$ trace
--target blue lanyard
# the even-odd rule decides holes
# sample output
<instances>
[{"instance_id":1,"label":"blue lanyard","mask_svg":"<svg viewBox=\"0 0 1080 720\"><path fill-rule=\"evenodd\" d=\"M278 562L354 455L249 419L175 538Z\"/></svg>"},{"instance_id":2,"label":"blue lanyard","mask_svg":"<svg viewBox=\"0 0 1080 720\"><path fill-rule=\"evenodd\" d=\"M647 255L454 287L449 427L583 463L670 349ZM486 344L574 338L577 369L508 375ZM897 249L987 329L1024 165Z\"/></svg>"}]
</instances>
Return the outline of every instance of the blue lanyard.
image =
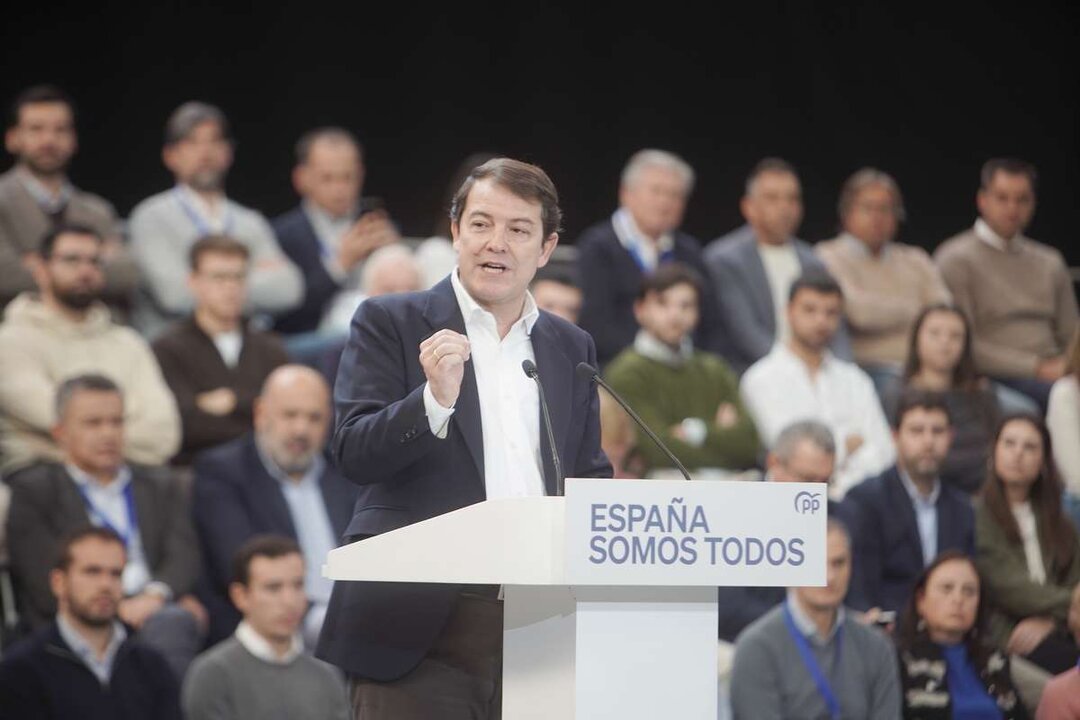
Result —
<instances>
[{"instance_id":1,"label":"blue lanyard","mask_svg":"<svg viewBox=\"0 0 1080 720\"><path fill-rule=\"evenodd\" d=\"M138 531L138 522L131 481L130 480L123 490L128 519L128 529L126 533L121 532L108 520L106 515L93 503L85 487L81 484L76 485L89 512L106 528L116 533L123 541L126 548L130 551L132 539Z\"/></svg>"},{"instance_id":2,"label":"blue lanyard","mask_svg":"<svg viewBox=\"0 0 1080 720\"><path fill-rule=\"evenodd\" d=\"M785 601L784 612L786 625L803 661L828 709L831 717L835 720L841 718L841 709L838 701L821 669L807 639L797 627L789 607ZM840 661L842 646L842 624L836 629L836 650L833 661L833 674Z\"/></svg>"},{"instance_id":3,"label":"blue lanyard","mask_svg":"<svg viewBox=\"0 0 1080 720\"><path fill-rule=\"evenodd\" d=\"M180 188L174 188L174 195L182 210L195 227L199 237L215 234L205 221L201 213L188 202ZM222 225L222 234L228 235L232 225L233 218L226 205L222 210L225 214L224 221Z\"/></svg>"}]
</instances>

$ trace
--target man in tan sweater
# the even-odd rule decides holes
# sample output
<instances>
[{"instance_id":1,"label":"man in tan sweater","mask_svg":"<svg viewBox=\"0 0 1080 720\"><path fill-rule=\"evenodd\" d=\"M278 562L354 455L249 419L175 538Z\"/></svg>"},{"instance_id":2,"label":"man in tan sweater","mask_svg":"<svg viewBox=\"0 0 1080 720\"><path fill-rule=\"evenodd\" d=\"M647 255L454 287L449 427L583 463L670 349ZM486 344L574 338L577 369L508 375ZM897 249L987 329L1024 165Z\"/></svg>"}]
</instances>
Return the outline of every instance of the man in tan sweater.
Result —
<instances>
[{"instance_id":1,"label":"man in tan sweater","mask_svg":"<svg viewBox=\"0 0 1080 720\"><path fill-rule=\"evenodd\" d=\"M955 299L972 322L974 356L979 370L1036 400L1045 413L1051 384L1066 373L1065 351L1078 323L1077 299L1064 259L1057 250L1022 235L1034 214L1036 177L1034 166L1016 159L992 159L983 166L977 202L980 217L972 228L942 243L934 257Z\"/></svg>"},{"instance_id":2,"label":"man in tan sweater","mask_svg":"<svg viewBox=\"0 0 1080 720\"><path fill-rule=\"evenodd\" d=\"M900 222L904 220L904 209L899 186L889 174L873 168L863 168L854 173L845 183L841 191L838 210L843 233L836 238L819 243L815 249L843 290L845 299L845 314L849 327L855 360L874 378L876 386L890 375L897 375L906 358L912 324L926 305L949 301L950 295L939 272L925 251L917 247L895 242Z\"/></svg>"}]
</instances>

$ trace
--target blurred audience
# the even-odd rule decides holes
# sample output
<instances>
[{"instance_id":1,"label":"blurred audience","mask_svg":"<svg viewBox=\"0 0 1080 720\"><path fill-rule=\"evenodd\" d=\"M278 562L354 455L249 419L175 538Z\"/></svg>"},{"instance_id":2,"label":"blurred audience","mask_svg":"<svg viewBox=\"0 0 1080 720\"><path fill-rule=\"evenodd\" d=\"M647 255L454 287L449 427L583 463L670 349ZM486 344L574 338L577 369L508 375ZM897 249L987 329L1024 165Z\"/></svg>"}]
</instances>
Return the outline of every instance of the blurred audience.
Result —
<instances>
[{"instance_id":1,"label":"blurred audience","mask_svg":"<svg viewBox=\"0 0 1080 720\"><path fill-rule=\"evenodd\" d=\"M824 271L824 266L807 243L794 236L803 217L802 191L797 172L788 162L777 158L765 158L750 171L739 207L747 224L711 242L703 254L715 285L725 337L722 353L739 374L770 351L775 343L786 341L789 332L786 310L790 286L799 276L808 271ZM832 350L840 358L851 361L852 355L846 329L841 325L832 341Z\"/></svg>"},{"instance_id":2,"label":"blurred audience","mask_svg":"<svg viewBox=\"0 0 1080 720\"><path fill-rule=\"evenodd\" d=\"M0 176L0 287L0 309L21 293L36 288L31 270L24 261L25 256L39 252L42 237L59 225L76 224L91 228L104 239L102 256L105 279L103 298L112 306L127 311L137 279L136 269L121 240L120 225L115 209L103 198L75 187L66 174L78 147L74 104L70 97L57 88L43 85L29 88L18 95L13 102L5 136L6 149L15 159L14 167Z\"/></svg>"},{"instance_id":3,"label":"blurred audience","mask_svg":"<svg viewBox=\"0 0 1080 720\"><path fill-rule=\"evenodd\" d=\"M178 402L183 431L181 450L173 461L187 466L198 451L224 443L251 431L253 401L266 378L273 369L288 362L288 357L279 340L273 335L248 328L243 314L246 301L249 255L245 245L225 236L208 235L195 242L189 254L190 273L188 283L195 304L191 317L174 324L152 344L165 379Z\"/></svg>"},{"instance_id":4,"label":"blurred audience","mask_svg":"<svg viewBox=\"0 0 1080 720\"><path fill-rule=\"evenodd\" d=\"M0 662L0 712L5 718L67 720L180 720L178 682L161 655L129 634L123 623L123 575L130 564L123 539L110 529L90 526L69 532L51 548L56 554L47 571L47 589L56 601L56 615L34 635L9 649Z\"/></svg>"},{"instance_id":5,"label":"blurred audience","mask_svg":"<svg viewBox=\"0 0 1080 720\"><path fill-rule=\"evenodd\" d=\"M646 149L634 154L623 169L619 190L619 207L610 218L599 222L586 229L577 240L579 273L585 281L580 323L595 339L598 362L604 365L633 343L638 329L633 309L642 279L666 262L679 261L691 267L703 278L708 278L698 240L679 230L695 178L693 168L680 157L662 150ZM710 283L704 289L700 310L701 316L694 339L697 346L708 351L718 350L722 337L717 302Z\"/></svg>"},{"instance_id":6,"label":"blurred audience","mask_svg":"<svg viewBox=\"0 0 1080 720\"><path fill-rule=\"evenodd\" d=\"M123 598L118 605L119 619L138 632L140 639L162 652L179 678L200 648L206 620L204 608L190 595L198 578L200 563L197 541L188 513L188 502L178 482L165 469L126 464L124 460L124 398L118 385L102 375L81 375L64 382L56 393L56 424L52 432L64 455L60 463L39 463L11 478L12 502L8 525L13 580L19 597L20 621L35 629L47 623L56 611L49 585L50 565L65 533L88 523L114 530L128 549L122 577Z\"/></svg>"},{"instance_id":7,"label":"blurred audience","mask_svg":"<svg viewBox=\"0 0 1080 720\"><path fill-rule=\"evenodd\" d=\"M646 477L650 469L646 460L639 447L636 427L632 419L610 394L604 388L598 388L600 409L601 439L601 448L613 466L613 478L618 479L636 479Z\"/></svg>"},{"instance_id":8,"label":"blurred audience","mask_svg":"<svg viewBox=\"0 0 1080 720\"><path fill-rule=\"evenodd\" d=\"M23 293L6 308L4 323L0 324L0 466L6 476L39 460L59 460L62 455L50 432L58 419L53 410L58 386L67 378L85 372L103 373L122 388L125 398L124 456L131 461L152 465L164 463L175 454L180 445L181 425L176 403L146 342L131 329L114 323L100 298L104 283L103 264L104 240L91 229L75 226L60 226L47 234L30 262L40 293Z\"/></svg>"},{"instance_id":9,"label":"blurred audience","mask_svg":"<svg viewBox=\"0 0 1080 720\"><path fill-rule=\"evenodd\" d=\"M775 345L770 353L750 367L741 379L741 393L766 447L773 447L782 428L799 419L820 419L828 425L837 444L835 481L829 490L834 499L840 499L848 489L869 476L881 473L893 463L895 455L890 432L870 378L854 364L836 358L827 347L841 324L842 293L836 281L821 271L803 275L792 284L787 309L790 336L786 342Z\"/></svg>"},{"instance_id":10,"label":"blurred audience","mask_svg":"<svg viewBox=\"0 0 1080 720\"><path fill-rule=\"evenodd\" d=\"M132 252L140 269L141 285L136 297L134 323L146 337L155 338L170 321L181 319L192 312L194 302L187 285L188 254L194 242L205 235L227 235L247 246L251 260L247 311L253 315L265 316L284 313L301 303L304 289L303 275L282 252L266 219L260 213L230 200L225 193L225 179L233 161L233 145L226 116L219 108L200 102L187 102L175 110L166 123L162 159L177 182L174 187L141 201L132 211L128 227Z\"/></svg>"},{"instance_id":11,"label":"blurred audience","mask_svg":"<svg viewBox=\"0 0 1080 720\"><path fill-rule=\"evenodd\" d=\"M934 255L955 301L972 322L974 358L980 370L1034 399L1045 413L1051 384L1067 374L1066 348L1078 324L1078 311L1075 291L1061 252L1022 235L1034 215L1036 198L1036 172L1033 166L1019 159L992 159L983 166L977 200L979 216L973 228L943 242Z\"/></svg>"},{"instance_id":12,"label":"blurred audience","mask_svg":"<svg viewBox=\"0 0 1080 720\"><path fill-rule=\"evenodd\" d=\"M976 720L1019 720L1028 716L1011 679L1009 658L998 649L986 644L986 613L981 580L972 559L960 550L949 550L938 555L916 578L899 627L897 640L904 718L923 720L951 720L957 718Z\"/></svg>"},{"instance_id":13,"label":"blurred audience","mask_svg":"<svg viewBox=\"0 0 1080 720\"><path fill-rule=\"evenodd\" d=\"M1051 674L1063 672L1078 661L1077 646L1064 630L1072 593L1080 580L1080 536L1061 509L1061 486L1051 458L1051 447L1048 432L1040 419L1028 416L1008 416L1001 424L994 440L992 465L976 511L976 561L993 604L989 639L997 646L1025 658Z\"/></svg>"},{"instance_id":14,"label":"blurred audience","mask_svg":"<svg viewBox=\"0 0 1080 720\"><path fill-rule=\"evenodd\" d=\"M308 602L305 592L305 576L310 575L300 548L293 539L273 535L260 535L249 540L235 552L229 596L244 617L231 637L202 654L193 664L183 686L183 706L187 720L246 720L254 718L303 718L307 720L349 720L351 716L344 680L338 670L306 654L299 630Z\"/></svg>"},{"instance_id":15,"label":"blurred audience","mask_svg":"<svg viewBox=\"0 0 1080 720\"><path fill-rule=\"evenodd\" d=\"M1080 720L1080 666L1075 666L1049 680L1043 691L1035 720ZM1075 643L1080 646L1080 584L1073 590L1067 618L1067 625Z\"/></svg>"},{"instance_id":16,"label":"blurred audience","mask_svg":"<svg viewBox=\"0 0 1080 720\"><path fill-rule=\"evenodd\" d=\"M422 275L413 250L404 244L391 244L383 246L371 253L361 270L359 283L355 289L342 291L337 294L327 309L319 326L318 335L327 338L336 338L341 343L347 338L352 320L360 303L366 298L389 294L422 290Z\"/></svg>"},{"instance_id":17,"label":"blurred audience","mask_svg":"<svg viewBox=\"0 0 1080 720\"><path fill-rule=\"evenodd\" d=\"M841 189L838 211L842 233L836 238L819 243L815 249L843 290L845 298L845 316L849 327L855 360L871 377L879 391L888 380L897 377L904 362L912 324L924 306L949 301L950 295L937 268L923 248L896 242L900 223L906 218L899 186L889 174L874 168L862 168L848 178Z\"/></svg>"},{"instance_id":18,"label":"blurred audience","mask_svg":"<svg viewBox=\"0 0 1080 720\"><path fill-rule=\"evenodd\" d=\"M538 270L530 286L530 290L539 309L547 311L576 325L579 320L583 295L580 282L573 268L558 268L550 261L546 266Z\"/></svg>"},{"instance_id":19,"label":"blurred audience","mask_svg":"<svg viewBox=\"0 0 1080 720\"><path fill-rule=\"evenodd\" d=\"M737 471L754 467L757 460L757 435L752 421L740 398L737 378L720 357L694 347L692 335L700 317L699 308L703 298L702 279L687 266L673 262L664 265L643 279L634 307L634 316L640 327L632 345L613 359L604 372L608 382L661 438L683 464L692 470L713 469ZM639 438L639 449L653 469L672 466L670 459L648 438Z\"/></svg>"},{"instance_id":20,"label":"blurred audience","mask_svg":"<svg viewBox=\"0 0 1080 720\"><path fill-rule=\"evenodd\" d=\"M1073 336L1068 355L1067 374L1055 382L1050 395L1046 421L1053 443L1053 459L1065 486L1064 507L1076 527L1080 529L1080 327Z\"/></svg>"}]
</instances>

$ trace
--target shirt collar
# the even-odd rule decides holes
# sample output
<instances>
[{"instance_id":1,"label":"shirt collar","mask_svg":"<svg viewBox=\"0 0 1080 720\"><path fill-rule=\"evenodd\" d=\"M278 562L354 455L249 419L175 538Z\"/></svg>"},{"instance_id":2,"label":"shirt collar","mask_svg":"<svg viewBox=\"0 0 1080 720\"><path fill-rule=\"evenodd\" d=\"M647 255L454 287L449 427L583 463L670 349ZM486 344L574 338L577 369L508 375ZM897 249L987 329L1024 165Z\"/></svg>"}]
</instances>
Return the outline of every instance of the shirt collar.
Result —
<instances>
[{"instance_id":1,"label":"shirt collar","mask_svg":"<svg viewBox=\"0 0 1080 720\"><path fill-rule=\"evenodd\" d=\"M935 478L933 489L928 497L924 496L915 485L906 471L898 466L898 472L903 486L914 505L930 508L935 507L941 492L941 484L940 479Z\"/></svg>"},{"instance_id":2,"label":"shirt collar","mask_svg":"<svg viewBox=\"0 0 1080 720\"><path fill-rule=\"evenodd\" d=\"M840 240L848 250L860 258L871 258L884 260L890 252L892 246L892 242L888 242L884 244L878 256L873 256L864 242L849 232L845 232L840 235Z\"/></svg>"},{"instance_id":3,"label":"shirt collar","mask_svg":"<svg viewBox=\"0 0 1080 720\"><path fill-rule=\"evenodd\" d=\"M48 212L54 212L63 209L69 202L73 193L73 185L65 178L61 185L59 192L55 194L43 184L29 171L20 165L16 169L16 176L37 203Z\"/></svg>"},{"instance_id":4,"label":"shirt collar","mask_svg":"<svg viewBox=\"0 0 1080 720\"><path fill-rule=\"evenodd\" d=\"M776 344L774 351L779 352L782 357L805 371L807 367L804 361L797 355L788 346L787 342L780 342ZM826 348L823 355L819 372L823 372L831 368L835 360L835 358L830 349Z\"/></svg>"},{"instance_id":5,"label":"shirt collar","mask_svg":"<svg viewBox=\"0 0 1080 720\"><path fill-rule=\"evenodd\" d=\"M693 343L691 337L685 337L676 351L645 330L641 329L636 334L633 346L635 351L647 358L675 368L685 365L693 357Z\"/></svg>"},{"instance_id":6,"label":"shirt collar","mask_svg":"<svg viewBox=\"0 0 1080 720\"><path fill-rule=\"evenodd\" d=\"M95 668L106 668L106 674L111 673L111 668L119 648L127 638L126 630L120 622L114 619L110 639L100 660L95 650L83 636L62 616L59 612L56 616L58 629L62 639L79 658L90 667L93 672L101 677Z\"/></svg>"},{"instance_id":7,"label":"shirt collar","mask_svg":"<svg viewBox=\"0 0 1080 720\"><path fill-rule=\"evenodd\" d=\"M218 202L212 206L206 201L202 195L196 192L188 185L184 183L178 183L176 187L184 200L206 219L216 221L224 217L229 203L227 196L223 192L219 193Z\"/></svg>"},{"instance_id":8,"label":"shirt collar","mask_svg":"<svg viewBox=\"0 0 1080 720\"><path fill-rule=\"evenodd\" d=\"M824 644L830 643L845 620L845 610L842 604L838 609L835 620L828 636L824 638L819 637L817 626L809 616L805 614L794 595L794 589L789 589L787 594L786 603L796 627L804 636Z\"/></svg>"},{"instance_id":9,"label":"shirt collar","mask_svg":"<svg viewBox=\"0 0 1080 720\"><path fill-rule=\"evenodd\" d=\"M640 230L628 209L620 207L613 215L612 221L615 232L621 244L628 249L634 249L646 242L644 233ZM656 249L658 253L671 251L674 247L674 237L671 231L663 234L656 240Z\"/></svg>"},{"instance_id":10,"label":"shirt collar","mask_svg":"<svg viewBox=\"0 0 1080 720\"><path fill-rule=\"evenodd\" d=\"M981 240L990 246L996 249L1005 252L1016 251L1021 241L1021 235L1019 234L1010 239L1006 239L998 235L981 217L976 220L974 227L974 233Z\"/></svg>"},{"instance_id":11,"label":"shirt collar","mask_svg":"<svg viewBox=\"0 0 1080 720\"><path fill-rule=\"evenodd\" d=\"M488 322L497 325L493 314L483 308L468 292L459 278L459 271L456 267L451 273L451 282L459 308L466 323L481 318L488 318ZM539 317L539 310L531 293L526 289L524 304L521 316L513 324L521 323L526 335L530 335L535 324Z\"/></svg>"},{"instance_id":12,"label":"shirt collar","mask_svg":"<svg viewBox=\"0 0 1080 720\"><path fill-rule=\"evenodd\" d=\"M272 458L271 454L265 449L262 440L256 434L256 448L261 461L269 474L281 483L290 486L299 484L318 483L318 479L325 468L325 461L321 454L315 454L312 463L299 482L290 477Z\"/></svg>"},{"instance_id":13,"label":"shirt collar","mask_svg":"<svg viewBox=\"0 0 1080 720\"><path fill-rule=\"evenodd\" d=\"M245 621L241 621L235 632L235 637L246 650L259 659L272 664L287 665L291 663L303 653L303 643L299 632L294 633L289 647L284 656L277 656L270 643Z\"/></svg>"},{"instance_id":14,"label":"shirt collar","mask_svg":"<svg viewBox=\"0 0 1080 720\"><path fill-rule=\"evenodd\" d=\"M89 491L93 491L116 495L122 494L127 485L131 482L131 472L129 467L125 465L119 469L113 481L107 484L102 483L70 462L65 464L65 468L73 481L78 485Z\"/></svg>"}]
</instances>

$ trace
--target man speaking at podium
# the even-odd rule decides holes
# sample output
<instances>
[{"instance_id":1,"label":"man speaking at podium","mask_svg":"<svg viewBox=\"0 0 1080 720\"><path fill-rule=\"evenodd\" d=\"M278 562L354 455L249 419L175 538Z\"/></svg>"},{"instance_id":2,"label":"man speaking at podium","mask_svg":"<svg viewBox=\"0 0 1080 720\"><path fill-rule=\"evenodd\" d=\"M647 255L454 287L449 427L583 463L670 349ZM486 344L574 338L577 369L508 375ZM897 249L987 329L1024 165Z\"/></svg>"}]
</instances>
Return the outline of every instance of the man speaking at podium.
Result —
<instances>
[{"instance_id":1,"label":"man speaking at podium","mask_svg":"<svg viewBox=\"0 0 1080 720\"><path fill-rule=\"evenodd\" d=\"M362 488L344 539L349 542L392 530L488 499L555 494L557 485L551 451L541 420L538 387L522 368L523 360L534 361L547 398L558 453L571 477L611 477L611 468L600 448L599 405L595 387L574 372L578 362L596 363L592 337L573 325L538 309L527 289L537 269L547 263L557 243L561 214L554 185L540 167L500 157L475 168L456 193L450 208L452 242L458 254L458 268L429 291L368 299L358 307L335 385L336 429L333 444L340 471ZM316 654L348 672L355 716L364 720L499 718L501 714L502 608L497 587L338 581L332 595Z\"/></svg>"}]
</instances>

